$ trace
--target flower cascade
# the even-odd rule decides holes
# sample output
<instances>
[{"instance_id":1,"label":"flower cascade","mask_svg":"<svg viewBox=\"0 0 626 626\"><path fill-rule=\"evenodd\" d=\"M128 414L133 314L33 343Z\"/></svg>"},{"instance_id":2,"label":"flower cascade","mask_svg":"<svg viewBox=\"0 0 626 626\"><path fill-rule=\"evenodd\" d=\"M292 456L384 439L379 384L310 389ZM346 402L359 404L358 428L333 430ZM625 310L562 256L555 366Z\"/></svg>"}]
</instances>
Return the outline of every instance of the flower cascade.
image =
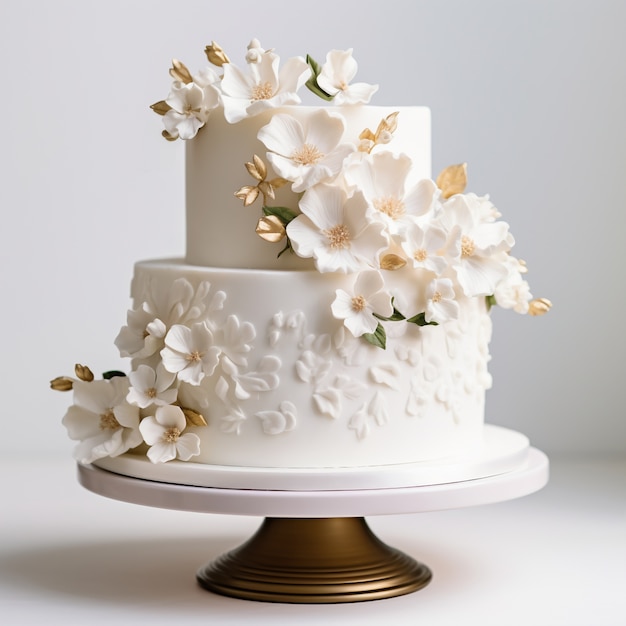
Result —
<instances>
[{"instance_id":1,"label":"flower cascade","mask_svg":"<svg viewBox=\"0 0 626 626\"><path fill-rule=\"evenodd\" d=\"M312 260L318 272L339 272L354 275L353 294L338 289L330 311L352 334L384 349L387 332L381 322L407 322L422 326L442 324L458 318L459 305L464 298L485 297L488 304L536 315L546 312L552 304L545 298L533 300L525 275L526 265L510 254L515 240L488 197L465 192L467 173L465 164L448 167L435 179L414 180L412 159L385 149L402 120L398 111L380 120L376 130L364 129L358 137L346 136L346 122L340 113L320 108L303 120L278 111L256 136L267 150L264 158L256 154L245 166L255 184L244 185L233 193L248 207L261 197L263 208L256 231L265 241L283 244L278 256L288 251ZM194 76L180 61L174 61L170 72L174 79L169 98L151 107L164 116L166 138L189 139L199 131L210 115L220 112L232 124L269 108L301 103L297 91L304 85L317 96L336 105L366 105L379 86L353 82L358 68L352 49L330 51L321 65L310 56L290 58L282 67L275 50L265 50L256 38L249 44L245 57L248 71L235 66L215 41L205 49L208 60L224 72L221 78L209 67ZM395 304L403 298L392 286L391 274L413 274L415 284L424 285L419 296L399 310ZM288 184L298 196L297 206L274 206L275 190Z\"/></svg>"}]
</instances>

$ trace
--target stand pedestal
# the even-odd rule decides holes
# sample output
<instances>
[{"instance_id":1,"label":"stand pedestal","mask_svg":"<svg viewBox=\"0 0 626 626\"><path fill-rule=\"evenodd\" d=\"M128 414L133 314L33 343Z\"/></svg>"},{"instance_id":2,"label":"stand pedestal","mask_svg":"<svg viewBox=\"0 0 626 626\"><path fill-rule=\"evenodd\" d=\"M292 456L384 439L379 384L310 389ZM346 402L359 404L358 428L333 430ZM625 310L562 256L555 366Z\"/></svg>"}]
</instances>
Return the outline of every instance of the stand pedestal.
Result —
<instances>
[{"instance_id":1,"label":"stand pedestal","mask_svg":"<svg viewBox=\"0 0 626 626\"><path fill-rule=\"evenodd\" d=\"M143 505L197 512L265 516L265 520L256 534L247 542L199 570L197 580L202 587L218 593L242 599L294 603L341 603L388 598L416 591L429 583L431 574L427 567L383 543L371 532L363 517L367 515L416 513L499 502L527 495L542 488L548 480L548 459L542 452L530 447L525 459L516 468L496 475L468 480L410 487L348 490L294 491L200 487L158 482L121 475L90 465L78 465L78 477L81 484L94 493L115 499Z\"/></svg>"},{"instance_id":2,"label":"stand pedestal","mask_svg":"<svg viewBox=\"0 0 626 626\"><path fill-rule=\"evenodd\" d=\"M362 517L349 518L297 519L267 518L254 536L246 543L199 570L196 578L202 587L220 594L250 600L293 603L337 603L381 599L410 593L427 585L431 578L431 570L401 552L386 545L374 535Z\"/></svg>"}]
</instances>

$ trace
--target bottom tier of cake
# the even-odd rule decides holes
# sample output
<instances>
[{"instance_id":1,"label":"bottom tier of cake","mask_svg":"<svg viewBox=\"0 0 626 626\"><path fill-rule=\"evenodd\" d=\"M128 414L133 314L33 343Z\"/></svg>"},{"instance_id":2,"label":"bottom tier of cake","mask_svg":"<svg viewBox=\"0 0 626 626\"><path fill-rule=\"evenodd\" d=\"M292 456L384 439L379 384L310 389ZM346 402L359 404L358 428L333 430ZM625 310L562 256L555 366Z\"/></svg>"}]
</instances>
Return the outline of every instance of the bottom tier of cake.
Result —
<instances>
[{"instance_id":1,"label":"bottom tier of cake","mask_svg":"<svg viewBox=\"0 0 626 626\"><path fill-rule=\"evenodd\" d=\"M190 459L194 463L224 466L279 468L332 468L374 466L424 461L464 454L482 443L485 392L491 381L487 369L491 322L483 298L461 299L459 319L439 326L421 326L403 321L382 321L387 341L384 349L352 335L330 312L337 290L352 291L354 277L305 271L228 270L185 265L180 259L138 262L132 285L133 308L116 342L123 355L132 357L128 399L141 407L141 418L159 422L159 410L170 403L183 409L188 418L186 432L199 436L200 452ZM385 277L398 305L414 311L422 297L413 274L397 271ZM144 443L134 453L145 454L147 447Z\"/></svg>"}]
</instances>

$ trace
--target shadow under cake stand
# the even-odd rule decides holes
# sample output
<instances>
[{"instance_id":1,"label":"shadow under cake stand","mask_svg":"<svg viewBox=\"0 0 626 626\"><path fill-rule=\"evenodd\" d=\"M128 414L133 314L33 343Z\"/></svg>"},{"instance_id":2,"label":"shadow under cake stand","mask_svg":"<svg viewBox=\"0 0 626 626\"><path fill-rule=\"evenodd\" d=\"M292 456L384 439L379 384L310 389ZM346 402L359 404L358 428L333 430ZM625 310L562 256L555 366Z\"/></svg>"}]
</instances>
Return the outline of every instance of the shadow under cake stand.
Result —
<instances>
[{"instance_id":1,"label":"shadow under cake stand","mask_svg":"<svg viewBox=\"0 0 626 626\"><path fill-rule=\"evenodd\" d=\"M547 484L549 465L546 454L530 446L524 434L487 424L483 448L471 456L432 462L379 467L320 470L286 470L216 467L174 462L182 484L162 481L163 467L131 455L98 461L96 465L78 465L78 481L91 492L114 499L147 506L196 512L264 516L264 523L248 541L198 570L198 584L211 591L240 599L292 603L339 603L382 599L410 593L427 585L432 577L429 568L379 540L366 524L365 516L436 511L505 501L535 492ZM172 468L168 463L169 481Z\"/></svg>"}]
</instances>

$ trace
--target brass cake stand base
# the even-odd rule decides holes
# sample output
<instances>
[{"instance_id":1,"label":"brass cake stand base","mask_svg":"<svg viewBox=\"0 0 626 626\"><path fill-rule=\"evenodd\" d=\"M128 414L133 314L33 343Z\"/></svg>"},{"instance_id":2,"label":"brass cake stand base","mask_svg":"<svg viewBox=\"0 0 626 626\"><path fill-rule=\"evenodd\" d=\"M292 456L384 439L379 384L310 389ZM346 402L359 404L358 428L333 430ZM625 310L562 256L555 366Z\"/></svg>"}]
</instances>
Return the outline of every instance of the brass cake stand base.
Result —
<instances>
[{"instance_id":1,"label":"brass cake stand base","mask_svg":"<svg viewBox=\"0 0 626 626\"><path fill-rule=\"evenodd\" d=\"M197 571L197 580L202 587L218 594L249 600L289 603L342 603L383 599L411 593L430 583L431 573L429 569L401 552L384 544L372 532L363 517L345 517L308 519L268 517L250 540Z\"/></svg>"}]
</instances>

